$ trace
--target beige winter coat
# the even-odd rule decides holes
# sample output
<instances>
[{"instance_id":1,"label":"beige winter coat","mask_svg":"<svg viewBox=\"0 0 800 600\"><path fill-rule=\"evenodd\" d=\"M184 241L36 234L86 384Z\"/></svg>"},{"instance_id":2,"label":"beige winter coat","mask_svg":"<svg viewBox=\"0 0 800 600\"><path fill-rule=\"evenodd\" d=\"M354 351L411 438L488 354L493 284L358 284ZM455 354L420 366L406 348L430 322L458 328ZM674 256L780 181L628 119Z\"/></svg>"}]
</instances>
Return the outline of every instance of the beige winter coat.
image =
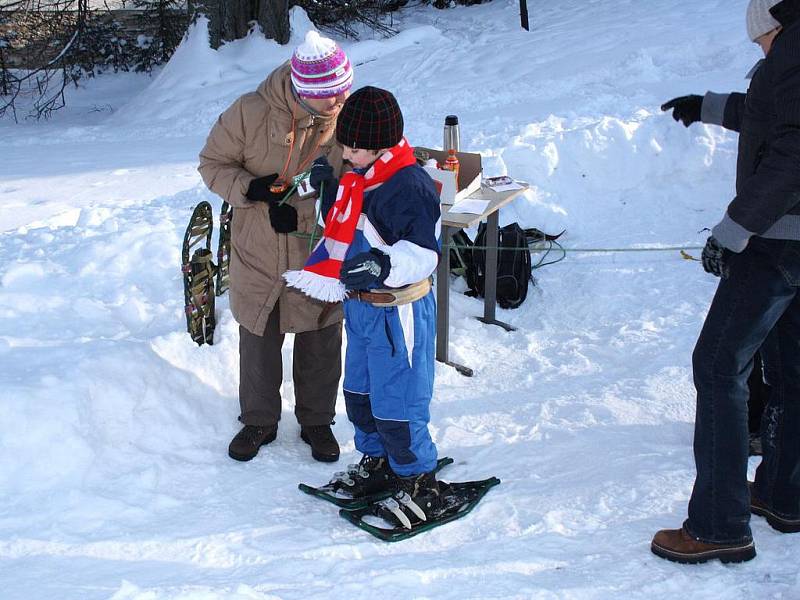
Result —
<instances>
[{"instance_id":1,"label":"beige winter coat","mask_svg":"<svg viewBox=\"0 0 800 600\"><path fill-rule=\"evenodd\" d=\"M271 226L266 202L250 202L245 195L252 179L283 171L293 134L295 141L286 176L294 176L302 164L306 170L315 157L325 154L338 176L342 165L342 148L334 139L335 118L314 117L297 104L292 91L288 61L272 73L255 92L243 95L221 115L212 129L200 154L199 172L208 187L230 203L233 208L230 274L230 307L237 322L256 335L262 335L273 307L279 302L281 332L301 332L320 329L342 320L341 308L331 311L322 324L317 321L325 304L285 285L282 274L289 269L302 269L309 252L309 239L290 234L277 234ZM298 232L310 233L315 227L315 200L301 200L295 195L288 201L298 210ZM292 125L292 108L296 117L293 132Z\"/></svg>"}]
</instances>

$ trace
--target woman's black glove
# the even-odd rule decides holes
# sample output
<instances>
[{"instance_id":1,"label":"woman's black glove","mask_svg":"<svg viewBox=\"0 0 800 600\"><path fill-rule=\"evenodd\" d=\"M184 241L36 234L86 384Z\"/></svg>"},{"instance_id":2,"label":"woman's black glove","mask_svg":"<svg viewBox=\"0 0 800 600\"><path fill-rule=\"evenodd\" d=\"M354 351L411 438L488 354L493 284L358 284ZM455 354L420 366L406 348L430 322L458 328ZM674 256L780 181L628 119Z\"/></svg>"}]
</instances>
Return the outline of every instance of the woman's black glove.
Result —
<instances>
[{"instance_id":1,"label":"woman's black glove","mask_svg":"<svg viewBox=\"0 0 800 600\"><path fill-rule=\"evenodd\" d=\"M298 222L297 210L287 203L280 204L287 192L270 192L270 186L278 177L277 173L253 179L250 183L246 195L251 202L266 202L269 206L268 211L271 225L277 233L290 233L297 230Z\"/></svg>"},{"instance_id":2,"label":"woman's black glove","mask_svg":"<svg viewBox=\"0 0 800 600\"><path fill-rule=\"evenodd\" d=\"M275 193L270 191L270 186L278 177L277 173L265 176L256 178L250 182L246 195L247 199L253 202L265 202L271 205L276 204L281 201L286 192L281 192Z\"/></svg>"},{"instance_id":3,"label":"woman's black glove","mask_svg":"<svg viewBox=\"0 0 800 600\"><path fill-rule=\"evenodd\" d=\"M274 230L278 233L290 233L296 231L298 226L298 216L297 211L294 207L287 203L281 204L276 203L269 206L269 215L271 224Z\"/></svg>"},{"instance_id":4,"label":"woman's black glove","mask_svg":"<svg viewBox=\"0 0 800 600\"><path fill-rule=\"evenodd\" d=\"M671 99L660 107L662 111L666 111L673 110L672 115L675 121L681 121L687 129L691 124L702 120L701 119L703 96L697 95L688 95Z\"/></svg>"}]
</instances>

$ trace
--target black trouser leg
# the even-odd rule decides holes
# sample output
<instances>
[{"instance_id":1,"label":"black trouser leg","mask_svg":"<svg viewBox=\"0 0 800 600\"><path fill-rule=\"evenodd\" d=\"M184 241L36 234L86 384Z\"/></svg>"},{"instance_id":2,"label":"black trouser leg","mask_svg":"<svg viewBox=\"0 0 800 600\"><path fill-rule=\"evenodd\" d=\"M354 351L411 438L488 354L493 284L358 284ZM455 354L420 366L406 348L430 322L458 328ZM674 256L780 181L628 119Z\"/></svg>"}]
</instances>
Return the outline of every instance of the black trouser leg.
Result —
<instances>
[{"instance_id":1,"label":"black trouser leg","mask_svg":"<svg viewBox=\"0 0 800 600\"><path fill-rule=\"evenodd\" d=\"M760 433L761 429L762 414L769 398L770 390L769 385L765 382L761 354L760 350L754 357L752 372L748 380L749 397L748 402L748 430L751 435L756 435Z\"/></svg>"}]
</instances>

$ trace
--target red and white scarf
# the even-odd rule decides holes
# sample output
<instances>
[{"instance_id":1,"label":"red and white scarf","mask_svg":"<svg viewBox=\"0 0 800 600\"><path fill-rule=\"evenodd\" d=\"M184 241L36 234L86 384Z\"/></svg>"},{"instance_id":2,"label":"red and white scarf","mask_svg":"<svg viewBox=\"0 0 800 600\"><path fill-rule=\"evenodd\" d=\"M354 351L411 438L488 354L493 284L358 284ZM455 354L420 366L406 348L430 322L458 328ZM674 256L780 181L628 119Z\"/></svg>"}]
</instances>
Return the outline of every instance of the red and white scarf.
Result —
<instances>
[{"instance_id":1,"label":"red and white scarf","mask_svg":"<svg viewBox=\"0 0 800 600\"><path fill-rule=\"evenodd\" d=\"M381 155L363 175L351 171L341 177L336 200L326 219L323 236L307 260L303 269L299 271L286 271L283 276L289 286L299 289L311 297L328 302L342 301L346 296L346 288L339 280L341 265L354 238L361 213L365 192L373 190L389 179L399 170L415 163L413 149L404 137L398 144Z\"/></svg>"}]
</instances>

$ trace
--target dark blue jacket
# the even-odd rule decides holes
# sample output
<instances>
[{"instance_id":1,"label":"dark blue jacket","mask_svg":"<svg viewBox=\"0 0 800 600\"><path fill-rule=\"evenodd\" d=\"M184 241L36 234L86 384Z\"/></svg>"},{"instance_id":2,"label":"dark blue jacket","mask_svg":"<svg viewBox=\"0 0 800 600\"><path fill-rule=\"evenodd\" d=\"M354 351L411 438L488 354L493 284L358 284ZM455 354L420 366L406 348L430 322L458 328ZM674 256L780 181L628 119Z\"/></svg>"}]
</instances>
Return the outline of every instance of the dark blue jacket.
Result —
<instances>
[{"instance_id":1,"label":"dark blue jacket","mask_svg":"<svg viewBox=\"0 0 800 600\"><path fill-rule=\"evenodd\" d=\"M725 217L713 230L713 234L723 246L736 252L743 251L752 235L780 239L800 240L800 0L784 0L771 9L772 14L783 27L766 58L755 68L747 94L735 93L727 95L708 93L703 101L702 121L715 123L740 133L737 166L736 196L728 207Z\"/></svg>"}]
</instances>

